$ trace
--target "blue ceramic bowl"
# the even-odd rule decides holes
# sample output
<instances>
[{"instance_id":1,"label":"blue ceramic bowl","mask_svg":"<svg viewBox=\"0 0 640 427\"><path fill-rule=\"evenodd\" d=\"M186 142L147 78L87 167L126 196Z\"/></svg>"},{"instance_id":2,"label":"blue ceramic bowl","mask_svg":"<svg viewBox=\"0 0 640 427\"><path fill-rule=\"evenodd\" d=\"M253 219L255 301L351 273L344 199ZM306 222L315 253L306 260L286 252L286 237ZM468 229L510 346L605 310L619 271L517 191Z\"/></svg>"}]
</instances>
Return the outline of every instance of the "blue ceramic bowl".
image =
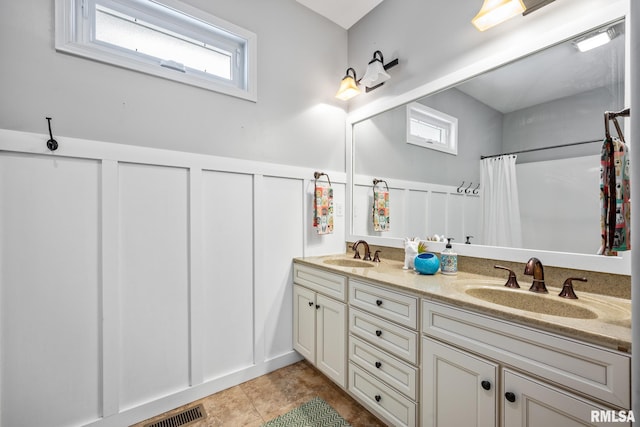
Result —
<instances>
[{"instance_id":1,"label":"blue ceramic bowl","mask_svg":"<svg viewBox=\"0 0 640 427\"><path fill-rule=\"evenodd\" d=\"M435 274L438 270L440 265L440 261L436 255L432 253L425 252L420 254L415 257L414 262L415 270L419 272L420 274L431 275Z\"/></svg>"}]
</instances>

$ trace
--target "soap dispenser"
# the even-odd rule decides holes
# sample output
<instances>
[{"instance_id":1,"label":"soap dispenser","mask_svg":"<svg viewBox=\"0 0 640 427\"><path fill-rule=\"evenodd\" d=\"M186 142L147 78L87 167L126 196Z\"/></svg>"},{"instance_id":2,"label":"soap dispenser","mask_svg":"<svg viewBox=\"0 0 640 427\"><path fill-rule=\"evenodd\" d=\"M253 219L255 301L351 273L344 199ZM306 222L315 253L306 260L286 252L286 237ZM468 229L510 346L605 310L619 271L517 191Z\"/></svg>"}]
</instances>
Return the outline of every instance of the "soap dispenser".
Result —
<instances>
[{"instance_id":1,"label":"soap dispenser","mask_svg":"<svg viewBox=\"0 0 640 427\"><path fill-rule=\"evenodd\" d=\"M447 238L447 242L445 250L441 254L441 270L442 274L449 275L453 275L457 274L458 269L457 260L457 254L453 251L451 243L452 238Z\"/></svg>"}]
</instances>

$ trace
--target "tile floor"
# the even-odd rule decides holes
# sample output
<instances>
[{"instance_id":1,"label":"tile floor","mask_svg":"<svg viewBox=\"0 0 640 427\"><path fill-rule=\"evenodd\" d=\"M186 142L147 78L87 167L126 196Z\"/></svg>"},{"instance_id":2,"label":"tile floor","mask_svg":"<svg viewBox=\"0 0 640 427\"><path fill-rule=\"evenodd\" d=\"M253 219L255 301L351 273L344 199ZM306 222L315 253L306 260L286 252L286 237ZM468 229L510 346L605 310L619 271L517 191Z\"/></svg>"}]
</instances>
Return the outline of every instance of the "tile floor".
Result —
<instances>
[{"instance_id":1,"label":"tile floor","mask_svg":"<svg viewBox=\"0 0 640 427\"><path fill-rule=\"evenodd\" d=\"M270 420L291 410L316 396L320 397L328 403L346 420L354 427L374 427L386 426L307 362L302 361L204 398L191 404L203 403L208 416L205 420L194 423L189 427L240 426L257 427ZM155 418L137 424L131 427L142 427L149 422L153 422ZM181 407L170 412L177 412L185 407Z\"/></svg>"}]
</instances>

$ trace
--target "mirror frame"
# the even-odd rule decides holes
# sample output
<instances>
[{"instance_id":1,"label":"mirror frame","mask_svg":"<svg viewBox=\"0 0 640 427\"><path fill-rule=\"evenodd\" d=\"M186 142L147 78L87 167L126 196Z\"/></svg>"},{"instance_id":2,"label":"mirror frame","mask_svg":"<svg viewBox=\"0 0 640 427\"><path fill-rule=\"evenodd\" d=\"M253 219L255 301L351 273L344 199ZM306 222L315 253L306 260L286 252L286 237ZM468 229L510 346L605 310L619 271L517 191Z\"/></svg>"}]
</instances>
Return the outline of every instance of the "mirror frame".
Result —
<instances>
[{"instance_id":1,"label":"mirror frame","mask_svg":"<svg viewBox=\"0 0 640 427\"><path fill-rule=\"evenodd\" d=\"M629 1L615 3L584 16L578 17L565 25L558 27L512 49L504 51L464 67L450 74L424 84L403 94L391 98L374 101L348 114L346 121L346 156L347 184L346 188L347 240L352 242L363 239L374 245L400 248L404 248L403 239L377 236L354 235L353 212L354 155L354 125L372 117L448 88L481 74L572 38L591 29L617 21L625 18L625 93L626 107L630 107L630 36ZM524 262L532 256L540 258L547 265L582 270L603 272L615 274L631 275L631 252L624 252L617 257L526 249L463 244L453 243L458 255L518 262ZM444 243L429 242L430 249L440 253L444 248ZM624 129L631 129L627 122Z\"/></svg>"}]
</instances>

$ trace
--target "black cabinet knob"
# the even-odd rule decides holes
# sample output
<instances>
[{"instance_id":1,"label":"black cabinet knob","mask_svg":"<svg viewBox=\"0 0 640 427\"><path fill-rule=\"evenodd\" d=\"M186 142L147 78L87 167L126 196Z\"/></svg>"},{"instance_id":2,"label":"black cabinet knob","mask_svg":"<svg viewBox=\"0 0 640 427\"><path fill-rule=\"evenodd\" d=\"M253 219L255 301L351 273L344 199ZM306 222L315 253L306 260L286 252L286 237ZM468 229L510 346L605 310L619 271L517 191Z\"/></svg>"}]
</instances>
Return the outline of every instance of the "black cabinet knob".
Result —
<instances>
[{"instance_id":1,"label":"black cabinet knob","mask_svg":"<svg viewBox=\"0 0 640 427\"><path fill-rule=\"evenodd\" d=\"M491 388L491 382L487 380L483 380L481 383L482 388L485 390L490 390Z\"/></svg>"},{"instance_id":2,"label":"black cabinet knob","mask_svg":"<svg viewBox=\"0 0 640 427\"><path fill-rule=\"evenodd\" d=\"M377 402L380 402L381 400L381 396L379 395L375 395L374 397Z\"/></svg>"},{"instance_id":3,"label":"black cabinet knob","mask_svg":"<svg viewBox=\"0 0 640 427\"><path fill-rule=\"evenodd\" d=\"M375 330L376 336L380 337L382 335L382 331L381 330L377 330L376 331Z\"/></svg>"},{"instance_id":4,"label":"black cabinet knob","mask_svg":"<svg viewBox=\"0 0 640 427\"><path fill-rule=\"evenodd\" d=\"M376 302L377 306L381 306L383 303L383 301L378 299L377 301L376 299Z\"/></svg>"},{"instance_id":5,"label":"black cabinet knob","mask_svg":"<svg viewBox=\"0 0 640 427\"><path fill-rule=\"evenodd\" d=\"M505 394L505 398L510 402L515 402L516 398L515 394L512 392L506 392Z\"/></svg>"},{"instance_id":6,"label":"black cabinet knob","mask_svg":"<svg viewBox=\"0 0 640 427\"><path fill-rule=\"evenodd\" d=\"M313 301L309 301L308 305L311 307L315 304L314 303Z\"/></svg>"},{"instance_id":7,"label":"black cabinet knob","mask_svg":"<svg viewBox=\"0 0 640 427\"><path fill-rule=\"evenodd\" d=\"M319 309L320 307L320 305L316 305L316 309Z\"/></svg>"},{"instance_id":8,"label":"black cabinet knob","mask_svg":"<svg viewBox=\"0 0 640 427\"><path fill-rule=\"evenodd\" d=\"M380 367L381 369L381 364L382 366L381 362L377 361L375 363L375 367L379 369Z\"/></svg>"}]
</instances>

